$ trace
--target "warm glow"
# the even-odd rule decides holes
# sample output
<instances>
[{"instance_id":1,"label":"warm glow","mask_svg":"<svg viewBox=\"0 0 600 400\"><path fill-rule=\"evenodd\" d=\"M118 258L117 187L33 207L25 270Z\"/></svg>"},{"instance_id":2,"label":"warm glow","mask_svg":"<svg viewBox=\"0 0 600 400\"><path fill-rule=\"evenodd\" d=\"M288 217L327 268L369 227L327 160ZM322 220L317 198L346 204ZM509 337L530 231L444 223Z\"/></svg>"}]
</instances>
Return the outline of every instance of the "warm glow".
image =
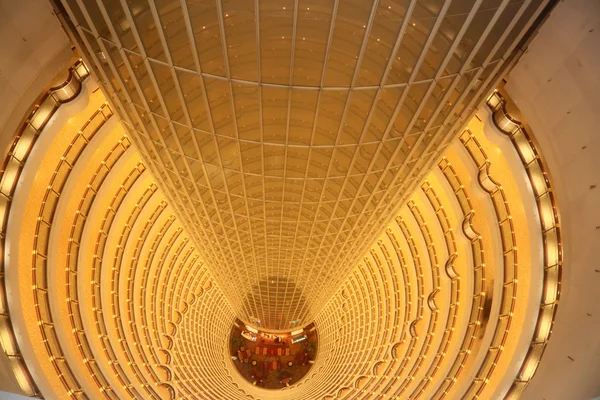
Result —
<instances>
[{"instance_id":1,"label":"warm glow","mask_svg":"<svg viewBox=\"0 0 600 400\"><path fill-rule=\"evenodd\" d=\"M552 329L559 294L562 252L556 205L543 162L524 128L507 117L498 91L487 99L495 118L474 118L440 155L437 151L457 118L461 89L446 104L430 105L447 96L440 90L409 80L401 37L422 38L422 24L400 24L402 8L383 6L391 26L408 30L400 34L387 32L369 10L355 10L365 18L355 26L345 21L316 29L311 24L334 11L311 4L311 18L298 17L292 31L290 16L310 11L264 5L259 14L206 7L201 12L190 6L182 14L178 4L165 15L157 2L151 10L140 4L123 14L118 24L140 35L145 54L102 41L102 52L89 52L118 90L110 105L93 79L85 81L74 107L62 107L49 96L32 115L8 157L0 183L0 223L12 211L10 246L4 253L19 261L7 285L18 295L19 319L0 318L0 343L13 362L14 375L29 394L38 394L19 350L11 324L19 324L26 356L35 358L35 375L50 397L187 399L199 395L230 400L258 398L283 400L329 398L493 398L510 387L512 397L533 377ZM172 52L182 36L171 29L188 29L181 18L197 21L194 54ZM62 100L76 95L89 69L79 61L71 70L76 83L53 94ZM333 44L327 69L307 43ZM350 34L365 23L363 31L378 33L362 46ZM295 366L312 368L294 382L282 377ZM290 51L296 65L277 64L270 55ZM401 49L402 57L383 57L371 47ZM261 377L276 379L279 391L264 392ZM139 30L141 18L156 18L154 30ZM274 25L258 35L254 31L272 13ZM341 53L358 62L350 70L339 62ZM34 151L38 134L40 129L47 147ZM440 114L440 132L427 118ZM76 111L47 123L55 114L70 109ZM256 37L273 47L257 47ZM227 24L209 24L227 16ZM416 2L420 15L430 12ZM423 66L424 77L436 75ZM232 323L240 335L230 335ZM423 110L418 117L409 107Z\"/></svg>"}]
</instances>

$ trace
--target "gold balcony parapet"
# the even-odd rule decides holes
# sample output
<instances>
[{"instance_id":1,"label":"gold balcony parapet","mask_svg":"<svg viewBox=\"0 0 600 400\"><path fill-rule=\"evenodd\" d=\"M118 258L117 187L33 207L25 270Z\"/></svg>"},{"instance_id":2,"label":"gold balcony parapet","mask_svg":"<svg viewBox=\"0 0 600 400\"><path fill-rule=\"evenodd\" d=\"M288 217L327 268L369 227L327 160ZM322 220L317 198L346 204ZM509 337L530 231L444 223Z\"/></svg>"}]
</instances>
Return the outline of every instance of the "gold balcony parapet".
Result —
<instances>
[{"instance_id":1,"label":"gold balcony parapet","mask_svg":"<svg viewBox=\"0 0 600 400\"><path fill-rule=\"evenodd\" d=\"M540 219L540 227L543 235L544 275L541 304L535 331L530 347L515 381L507 394L506 399L517 399L523 392L533 377L536 371L551 333L560 294L562 265L563 261L559 213L547 170L531 136L521 121L507 111L512 105L500 92L494 91L488 98L486 103L493 113L492 119L499 130L509 136L526 170L537 205Z\"/></svg>"}]
</instances>

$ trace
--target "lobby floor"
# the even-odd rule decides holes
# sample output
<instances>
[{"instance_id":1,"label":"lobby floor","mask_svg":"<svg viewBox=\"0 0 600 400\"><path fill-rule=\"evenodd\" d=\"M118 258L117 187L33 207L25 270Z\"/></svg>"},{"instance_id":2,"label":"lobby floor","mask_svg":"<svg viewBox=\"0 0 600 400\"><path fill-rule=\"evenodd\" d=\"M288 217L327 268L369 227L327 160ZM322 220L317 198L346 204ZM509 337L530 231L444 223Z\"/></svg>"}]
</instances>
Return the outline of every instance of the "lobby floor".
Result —
<instances>
[{"instance_id":1,"label":"lobby floor","mask_svg":"<svg viewBox=\"0 0 600 400\"><path fill-rule=\"evenodd\" d=\"M307 374L311 367L317 351L318 337L313 323L309 325L303 330L308 339L292 344L290 334L277 334L281 339L280 343L276 343L275 336L259 332L256 342L249 340L242 336L243 323L239 320L237 325L233 326L230 337L230 352L232 360L240 374L251 383L267 389L279 389L295 384Z\"/></svg>"}]
</instances>

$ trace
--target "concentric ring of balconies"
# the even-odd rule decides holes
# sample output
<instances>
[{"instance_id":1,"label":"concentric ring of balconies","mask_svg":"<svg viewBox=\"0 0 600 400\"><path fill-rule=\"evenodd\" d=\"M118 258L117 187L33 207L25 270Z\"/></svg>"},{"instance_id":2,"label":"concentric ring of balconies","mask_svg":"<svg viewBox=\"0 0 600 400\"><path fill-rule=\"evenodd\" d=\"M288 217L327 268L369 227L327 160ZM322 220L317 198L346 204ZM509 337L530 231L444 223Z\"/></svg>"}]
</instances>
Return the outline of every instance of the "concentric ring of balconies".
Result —
<instances>
[{"instance_id":1,"label":"concentric ring of balconies","mask_svg":"<svg viewBox=\"0 0 600 400\"><path fill-rule=\"evenodd\" d=\"M514 46L542 10L545 0L512 4L506 2L426 1L278 1L136 2L128 4L111 0L87 4L64 0L74 37L105 86L142 154L240 318L248 322L260 320L268 328L284 328L294 321L311 322L394 212L397 204L404 200L496 80L509 59ZM260 282L275 281L275 287Z\"/></svg>"},{"instance_id":2,"label":"concentric ring of balconies","mask_svg":"<svg viewBox=\"0 0 600 400\"><path fill-rule=\"evenodd\" d=\"M550 192L547 180L537 175L538 159L530 142L516 139L518 152L505 151L506 163L498 158L488 115L483 109L484 125L474 119L471 130L463 133L389 224L316 320L320 338L319 354L307 378L286 390L273 393L255 388L238 376L228 359L228 333L235 314L148 172L109 112L101 93L84 83L82 103L71 108L82 114L70 116L71 128L59 114L53 121L55 136L64 122L61 138L29 161L43 166L34 185L30 169L22 178L29 182L30 192L17 194L18 200L26 196L29 211L10 215L23 231L7 262L14 262L18 252L19 276L11 275L6 283L12 288L22 283L21 298L11 310L35 317L12 319L24 349L40 390L47 396L78 398L254 398L303 399L328 398L362 399L377 396L423 398L487 397L507 392L515 375L518 379L510 395L515 397L532 376L548 336L557 298L560 254L551 239L559 238L555 208L544 206ZM523 184L533 188L540 207L541 229L524 217L523 205L536 203L512 182L519 176ZM522 370L511 360L528 352L534 339ZM546 246L544 259L530 250L537 244ZM108 117L109 122L96 124L94 114ZM528 180L523 177L520 156L530 174ZM66 162L71 173L61 173ZM56 193L54 201L43 193Z\"/></svg>"}]
</instances>

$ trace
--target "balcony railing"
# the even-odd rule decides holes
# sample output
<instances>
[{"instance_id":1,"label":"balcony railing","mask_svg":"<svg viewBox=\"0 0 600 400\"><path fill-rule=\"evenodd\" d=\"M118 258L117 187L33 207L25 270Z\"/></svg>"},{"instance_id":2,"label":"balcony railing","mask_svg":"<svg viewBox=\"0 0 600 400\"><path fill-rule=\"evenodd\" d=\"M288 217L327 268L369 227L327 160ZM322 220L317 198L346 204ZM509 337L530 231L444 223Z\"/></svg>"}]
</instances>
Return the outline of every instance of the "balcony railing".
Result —
<instances>
[{"instance_id":1,"label":"balcony railing","mask_svg":"<svg viewBox=\"0 0 600 400\"><path fill-rule=\"evenodd\" d=\"M493 113L493 121L498 129L509 136L514 145L525 168L537 203L544 246L544 273L542 295L540 310L533 339L528 352L515 381L507 394L506 399L517 399L523 392L535 373L539 364L545 348L550 336L560 293L562 262L562 245L558 211L548 174L534 143L522 123L510 115L507 111L507 101L498 91L494 91L485 102Z\"/></svg>"},{"instance_id":2,"label":"balcony railing","mask_svg":"<svg viewBox=\"0 0 600 400\"><path fill-rule=\"evenodd\" d=\"M78 60L69 70L68 79L62 84L49 90L41 96L31 108L25 121L17 132L0 171L0 255L4 253L8 217L13 196L25 162L43 129L62 104L71 101L80 93L82 81L89 77L89 70L82 60ZM10 361L13 372L23 392L29 396L40 397L39 392L19 350L10 318L6 293L4 272L5 270L4 259L0 257L0 346Z\"/></svg>"}]
</instances>

